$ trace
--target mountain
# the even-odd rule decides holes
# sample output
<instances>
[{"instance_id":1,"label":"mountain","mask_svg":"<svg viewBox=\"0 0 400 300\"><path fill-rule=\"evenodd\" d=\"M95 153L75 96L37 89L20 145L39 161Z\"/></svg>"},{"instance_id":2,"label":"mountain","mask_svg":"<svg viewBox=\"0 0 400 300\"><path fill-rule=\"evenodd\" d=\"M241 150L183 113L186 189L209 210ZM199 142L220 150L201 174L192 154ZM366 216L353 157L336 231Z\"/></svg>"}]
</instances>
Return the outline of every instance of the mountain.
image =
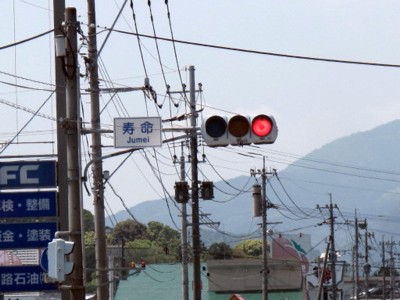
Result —
<instances>
[{"instance_id":1,"label":"mountain","mask_svg":"<svg viewBox=\"0 0 400 300\"><path fill-rule=\"evenodd\" d=\"M395 233L393 229L400 209L400 171L396 170L400 167L400 120L391 122L368 131L356 133L336 140L297 160L284 170L278 170L277 175L270 178L267 185L267 198L279 209L268 209L268 223L281 223L268 225L267 227L280 232L305 233L313 234L314 244L329 235L329 226L318 226L329 217L326 207L331 202L338 207L334 210L337 224L337 233L344 231L353 235L355 214L356 212L359 220L367 219L369 230L388 234ZM241 235L256 233L260 219L253 217L253 204L251 188L256 181L248 176L242 176L225 181L215 182L214 201L200 201L200 208L203 213L211 213L210 219L221 222L219 231L234 233L219 239L228 242L238 241ZM179 209L169 200L167 206L165 200L154 200L141 203L129 209L137 219L144 223L155 220L174 227L172 219L179 228L181 223ZM219 238L215 234L211 237L203 230L201 239L211 242ZM128 212L122 211L115 214L115 218L119 221L129 218ZM110 219L105 221L110 225ZM202 225L202 229L208 228Z\"/></svg>"}]
</instances>

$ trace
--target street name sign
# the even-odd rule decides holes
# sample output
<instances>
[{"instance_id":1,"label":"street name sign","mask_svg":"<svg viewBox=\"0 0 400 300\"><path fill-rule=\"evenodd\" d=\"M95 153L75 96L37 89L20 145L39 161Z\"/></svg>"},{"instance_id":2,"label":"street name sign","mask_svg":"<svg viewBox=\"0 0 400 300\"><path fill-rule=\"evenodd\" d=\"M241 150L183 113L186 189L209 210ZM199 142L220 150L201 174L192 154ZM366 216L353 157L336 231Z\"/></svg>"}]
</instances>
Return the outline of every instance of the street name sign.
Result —
<instances>
[{"instance_id":1,"label":"street name sign","mask_svg":"<svg viewBox=\"0 0 400 300\"><path fill-rule=\"evenodd\" d=\"M0 162L0 189L13 189L36 188L54 188L57 186L56 175L56 161L14 161L12 162Z\"/></svg>"},{"instance_id":2,"label":"street name sign","mask_svg":"<svg viewBox=\"0 0 400 300\"><path fill-rule=\"evenodd\" d=\"M135 148L156 147L160 147L162 144L162 139L161 132L162 128L161 123L161 117L136 117L134 118L114 118L114 146L117 148Z\"/></svg>"},{"instance_id":3,"label":"street name sign","mask_svg":"<svg viewBox=\"0 0 400 300\"><path fill-rule=\"evenodd\" d=\"M57 285L53 283L48 283L45 281L46 275L45 271L39 266L31 265L25 266L4 266L0 267L0 292L22 292L35 291L56 290L58 289Z\"/></svg>"},{"instance_id":4,"label":"street name sign","mask_svg":"<svg viewBox=\"0 0 400 300\"><path fill-rule=\"evenodd\" d=\"M0 193L0 218L46 217L56 217L57 215L56 201L57 197L57 191L40 191L38 192L27 192L5 193Z\"/></svg>"},{"instance_id":5,"label":"street name sign","mask_svg":"<svg viewBox=\"0 0 400 300\"><path fill-rule=\"evenodd\" d=\"M18 223L0 224L0 249L12 249L35 248L43 248L47 247L48 243L52 240L57 230L57 222L42 222L40 223Z\"/></svg>"}]
</instances>

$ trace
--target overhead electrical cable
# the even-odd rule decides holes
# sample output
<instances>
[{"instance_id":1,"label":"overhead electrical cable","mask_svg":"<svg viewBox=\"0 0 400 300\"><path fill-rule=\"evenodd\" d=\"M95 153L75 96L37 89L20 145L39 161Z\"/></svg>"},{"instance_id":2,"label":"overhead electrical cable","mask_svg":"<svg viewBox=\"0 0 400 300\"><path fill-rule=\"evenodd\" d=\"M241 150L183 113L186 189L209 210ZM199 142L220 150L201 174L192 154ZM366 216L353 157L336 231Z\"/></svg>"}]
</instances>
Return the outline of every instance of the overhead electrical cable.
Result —
<instances>
[{"instance_id":1,"label":"overhead electrical cable","mask_svg":"<svg viewBox=\"0 0 400 300\"><path fill-rule=\"evenodd\" d=\"M247 49L215 45L188 41L184 40L180 40L174 39L174 42L177 43L186 44L196 46L212 48L216 49L232 51L270 56L280 57L285 58L305 60L327 62L332 63L349 64L380 67L400 68L400 65L396 64L379 63L358 61L344 60L325 58L285 54L270 52ZM133 35L140 37L155 39L172 42L172 38L166 38L162 37L143 34L134 33L121 30L114 29L114 31L122 34Z\"/></svg>"},{"instance_id":2,"label":"overhead electrical cable","mask_svg":"<svg viewBox=\"0 0 400 300\"><path fill-rule=\"evenodd\" d=\"M17 46L22 44L36 39L46 35L53 32L55 30L53 29L47 31L42 33L35 36L33 36L24 40L19 41L14 43L3 46L0 46L0 50L3 50L8 48Z\"/></svg>"},{"instance_id":3,"label":"overhead electrical cable","mask_svg":"<svg viewBox=\"0 0 400 300\"><path fill-rule=\"evenodd\" d=\"M53 90L51 94L48 97L42 104L38 109L32 116L25 124L16 134L8 143L1 148L0 153L1 154L3 153L14 140L18 138L18 137L21 133L29 124L40 111L48 101L48 100L52 98L52 97L55 92L55 90Z\"/></svg>"},{"instance_id":4,"label":"overhead electrical cable","mask_svg":"<svg viewBox=\"0 0 400 300\"><path fill-rule=\"evenodd\" d=\"M130 0L130 6L132 11L132 15L134 22L135 29L138 45L140 54L143 67L146 76L148 79L148 75L144 59L140 38L140 36L138 32L138 28L137 24L135 11L134 9L133 0ZM114 28L113 31L116 31Z\"/></svg>"}]
</instances>

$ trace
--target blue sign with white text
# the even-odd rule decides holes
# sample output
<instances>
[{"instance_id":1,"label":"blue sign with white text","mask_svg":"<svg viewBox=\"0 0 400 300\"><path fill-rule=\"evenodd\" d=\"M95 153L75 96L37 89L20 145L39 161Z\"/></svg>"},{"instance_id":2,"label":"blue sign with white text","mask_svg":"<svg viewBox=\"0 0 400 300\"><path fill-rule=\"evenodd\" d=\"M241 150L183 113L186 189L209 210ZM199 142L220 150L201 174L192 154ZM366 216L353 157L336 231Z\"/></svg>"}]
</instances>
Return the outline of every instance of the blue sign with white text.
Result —
<instances>
[{"instance_id":1,"label":"blue sign with white text","mask_svg":"<svg viewBox=\"0 0 400 300\"><path fill-rule=\"evenodd\" d=\"M42 223L20 223L0 224L0 249L11 249L34 248L43 248L47 247L48 243L52 240L57 230L57 222L44 222Z\"/></svg>"},{"instance_id":2,"label":"blue sign with white text","mask_svg":"<svg viewBox=\"0 0 400 300\"><path fill-rule=\"evenodd\" d=\"M7 218L30 217L56 217L57 215L56 201L57 197L57 191L41 191L39 192L32 192L4 193L0 193L0 218Z\"/></svg>"},{"instance_id":3,"label":"blue sign with white text","mask_svg":"<svg viewBox=\"0 0 400 300\"><path fill-rule=\"evenodd\" d=\"M13 162L0 162L0 189L12 189L35 188L54 188L57 186L56 177L56 161L15 161Z\"/></svg>"},{"instance_id":4,"label":"blue sign with white text","mask_svg":"<svg viewBox=\"0 0 400 300\"><path fill-rule=\"evenodd\" d=\"M56 284L52 283L45 283L46 274L40 266L34 266L31 265L27 266L14 266L0 267L0 292L19 292L53 290L57 290L58 288Z\"/></svg>"}]
</instances>

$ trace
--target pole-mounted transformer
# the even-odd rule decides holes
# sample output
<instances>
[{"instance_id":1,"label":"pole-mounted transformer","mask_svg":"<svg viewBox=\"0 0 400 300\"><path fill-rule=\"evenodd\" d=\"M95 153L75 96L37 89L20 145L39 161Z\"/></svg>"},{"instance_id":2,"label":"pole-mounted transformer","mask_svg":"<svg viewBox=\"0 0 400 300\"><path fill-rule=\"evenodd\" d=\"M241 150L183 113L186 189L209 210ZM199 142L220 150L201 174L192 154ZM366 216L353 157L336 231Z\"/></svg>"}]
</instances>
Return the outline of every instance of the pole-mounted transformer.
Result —
<instances>
[{"instance_id":1,"label":"pole-mounted transformer","mask_svg":"<svg viewBox=\"0 0 400 300\"><path fill-rule=\"evenodd\" d=\"M261 185L259 184L254 184L253 187L253 194L252 192L253 199L253 203L254 217L261 217L262 215L262 200L261 189Z\"/></svg>"},{"instance_id":2,"label":"pole-mounted transformer","mask_svg":"<svg viewBox=\"0 0 400 300\"><path fill-rule=\"evenodd\" d=\"M187 203L189 199L189 188L188 183L184 181L179 181L181 182L175 182L175 187L174 185L175 191L175 199L177 203Z\"/></svg>"},{"instance_id":3,"label":"pole-mounted transformer","mask_svg":"<svg viewBox=\"0 0 400 300\"><path fill-rule=\"evenodd\" d=\"M211 181L203 181L200 188L201 194L201 198L204 200L212 200L214 197L213 186L213 182Z\"/></svg>"}]
</instances>

